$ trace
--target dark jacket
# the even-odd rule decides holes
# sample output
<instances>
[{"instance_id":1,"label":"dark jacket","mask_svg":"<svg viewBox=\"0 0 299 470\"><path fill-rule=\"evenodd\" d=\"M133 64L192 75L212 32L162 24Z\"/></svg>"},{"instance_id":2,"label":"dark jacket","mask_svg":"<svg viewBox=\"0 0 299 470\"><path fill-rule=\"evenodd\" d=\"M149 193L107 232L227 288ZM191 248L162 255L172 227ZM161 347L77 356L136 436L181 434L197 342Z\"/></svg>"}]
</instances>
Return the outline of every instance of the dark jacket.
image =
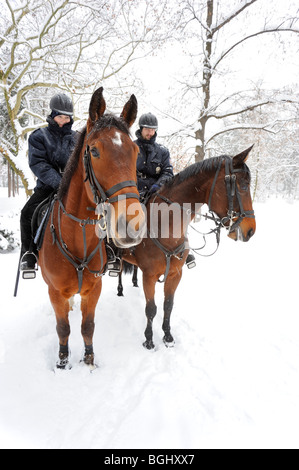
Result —
<instances>
[{"instance_id":1,"label":"dark jacket","mask_svg":"<svg viewBox=\"0 0 299 470\"><path fill-rule=\"evenodd\" d=\"M56 122L51 117L47 117L47 121L49 125L45 128L39 128L30 135L29 140L29 166L37 178L37 184L36 188L43 189L50 189L57 190L61 181L62 175L68 160L75 145L76 136L76 132L71 129L73 121L60 128Z\"/></svg>"},{"instance_id":2,"label":"dark jacket","mask_svg":"<svg viewBox=\"0 0 299 470\"><path fill-rule=\"evenodd\" d=\"M135 142L139 147L140 151L137 161L137 174L138 188L140 192L144 193L150 189L153 185L157 185L160 187L168 180L173 177L173 168L170 162L170 155L168 149L165 147L156 143L157 134L154 135L149 141L142 138L141 131L139 130L135 133L138 138Z\"/></svg>"}]
</instances>

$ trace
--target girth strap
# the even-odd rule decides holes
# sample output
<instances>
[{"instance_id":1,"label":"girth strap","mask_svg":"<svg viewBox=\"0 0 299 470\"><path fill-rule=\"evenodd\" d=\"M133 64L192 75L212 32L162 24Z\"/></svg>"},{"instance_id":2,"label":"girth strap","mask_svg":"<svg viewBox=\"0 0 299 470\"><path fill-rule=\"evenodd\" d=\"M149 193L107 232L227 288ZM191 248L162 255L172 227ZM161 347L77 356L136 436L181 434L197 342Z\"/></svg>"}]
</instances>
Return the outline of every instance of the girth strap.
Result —
<instances>
[{"instance_id":1,"label":"girth strap","mask_svg":"<svg viewBox=\"0 0 299 470\"><path fill-rule=\"evenodd\" d=\"M156 238L152 238L148 229L148 235L156 246L164 253L166 260L166 268L163 279L162 280L158 280L159 283L165 283L169 274L170 268L171 259L173 256L178 257L179 254L183 254L186 248L185 242L178 246L175 250L171 251L165 248L160 241Z\"/></svg>"}]
</instances>

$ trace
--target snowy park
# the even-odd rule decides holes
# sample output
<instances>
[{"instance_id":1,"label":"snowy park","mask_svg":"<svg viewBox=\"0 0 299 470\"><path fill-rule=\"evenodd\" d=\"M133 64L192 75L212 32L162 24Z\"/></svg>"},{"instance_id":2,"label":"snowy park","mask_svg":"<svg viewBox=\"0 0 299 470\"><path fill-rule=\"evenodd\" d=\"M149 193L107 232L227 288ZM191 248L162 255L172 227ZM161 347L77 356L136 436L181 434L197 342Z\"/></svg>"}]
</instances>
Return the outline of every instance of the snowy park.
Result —
<instances>
[{"instance_id":1,"label":"snowy park","mask_svg":"<svg viewBox=\"0 0 299 470\"><path fill-rule=\"evenodd\" d=\"M94 344L98 369L91 373L80 364L83 348L79 297L70 316L72 330L70 340L72 370L54 372L58 349L55 316L47 295L47 288L39 272L36 280L21 280L17 298L12 297L19 255L18 251L1 255L0 372L0 448L83 449L117 449L298 448L299 388L298 374L299 332L296 265L298 257L298 204L273 199L256 205L257 232L248 243L234 242L223 233L218 252L210 258L197 257L197 267L190 271L186 269L177 293L172 319L172 328L176 343L174 348L166 348L162 341L162 287L157 293L159 311L154 324L156 351L151 353L142 347L146 322L144 310L145 304L142 288L133 288L130 277L124 277L125 297L116 296L116 280L105 276L103 280L103 292L97 308ZM19 210L25 198L8 201L1 192L0 220L6 217L17 227ZM191 230L194 244L198 243L198 235Z\"/></svg>"},{"instance_id":2,"label":"snowy park","mask_svg":"<svg viewBox=\"0 0 299 470\"><path fill-rule=\"evenodd\" d=\"M72 0L4 0L0 20L0 449L98 449L110 451L136 449L298 449L299 395L298 237L299 229L298 74L298 1L294 0ZM23 207L32 197L61 190L57 220L53 214L51 229L59 227L60 253L68 253L69 242L61 235L60 214L68 215L68 229L75 220L83 236L84 257L79 249L64 258L66 270L60 269L56 257L40 254L66 291L75 292L65 283L66 271L77 265L78 285L82 287L87 252L86 225L106 230L110 222L106 204L112 206L117 198L138 203L142 187L154 193L180 180L182 171L192 182L190 192L205 203L187 230L191 249L195 247L196 268L183 267L183 277L176 292L170 328L176 342L164 346L162 329L164 293L162 284L157 285L156 300L158 311L153 323L155 350L143 348L147 323L141 270L138 274L139 287L133 287L131 275L123 275L124 297L117 296L117 279L104 274L102 292L96 308L93 342L96 367L91 371L82 360L89 354L93 362L91 341L93 326L87 297L93 288L85 292L85 349L81 332L81 297L76 295L70 316L70 370L56 368L59 351L56 317L40 267L35 280L20 277L17 296L14 292L21 247L20 215ZM223 227L218 251L215 233L202 237L216 227L211 219L202 217L215 202L221 206L218 223L227 223L238 240L233 242ZM31 245L31 211L22 212L22 240L23 254ZM60 295L64 309L58 329L62 348L67 349L66 295ZM98 248L93 248L92 283L105 264L98 267ZM129 222L118 213L114 241L119 227L128 228ZM204 167L210 170L199 183L193 179ZM250 152L248 160L230 161L231 157ZM175 269L186 261L179 249ZM58 239L52 229L47 248ZM182 242L177 248L182 249L185 232L178 223ZM154 311L152 298L147 295L149 310ZM75 229L64 231L75 239ZM134 246L126 239L121 248ZM170 291L167 301L169 309L173 299ZM140 227L147 229L142 213ZM27 275L33 269L27 258ZM197 174L188 168L195 163ZM97 219L92 216L98 206ZM177 185L171 194L177 196Z\"/></svg>"}]
</instances>

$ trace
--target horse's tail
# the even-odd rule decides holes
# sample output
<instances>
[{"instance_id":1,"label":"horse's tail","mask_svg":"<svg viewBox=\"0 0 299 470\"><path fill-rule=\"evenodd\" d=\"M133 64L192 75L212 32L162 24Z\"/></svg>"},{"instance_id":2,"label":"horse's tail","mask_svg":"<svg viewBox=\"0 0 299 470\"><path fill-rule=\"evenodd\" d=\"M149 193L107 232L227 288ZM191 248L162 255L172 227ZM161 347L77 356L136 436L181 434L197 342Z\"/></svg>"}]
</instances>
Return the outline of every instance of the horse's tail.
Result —
<instances>
[{"instance_id":1,"label":"horse's tail","mask_svg":"<svg viewBox=\"0 0 299 470\"><path fill-rule=\"evenodd\" d=\"M134 267L135 266L131 264L126 261L123 261L123 270L124 274L133 274Z\"/></svg>"}]
</instances>

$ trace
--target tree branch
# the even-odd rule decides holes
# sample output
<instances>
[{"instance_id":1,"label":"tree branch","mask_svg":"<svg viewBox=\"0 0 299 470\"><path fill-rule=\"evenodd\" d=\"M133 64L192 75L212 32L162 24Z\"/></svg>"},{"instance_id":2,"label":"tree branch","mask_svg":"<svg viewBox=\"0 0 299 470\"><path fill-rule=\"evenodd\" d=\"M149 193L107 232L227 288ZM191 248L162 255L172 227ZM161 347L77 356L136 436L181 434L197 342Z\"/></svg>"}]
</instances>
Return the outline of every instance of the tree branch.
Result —
<instances>
[{"instance_id":1,"label":"tree branch","mask_svg":"<svg viewBox=\"0 0 299 470\"><path fill-rule=\"evenodd\" d=\"M249 39L256 37L262 34L270 33L285 32L293 32L298 34L299 30L294 29L290 28L284 28L280 29L278 28L275 28L271 29L266 29L255 33L245 37L236 43L224 52L216 62L213 67L214 71L215 70L221 61L234 49L241 44Z\"/></svg>"},{"instance_id":2,"label":"tree branch","mask_svg":"<svg viewBox=\"0 0 299 470\"><path fill-rule=\"evenodd\" d=\"M227 24L232 20L235 18L243 11L257 1L258 0L252 0L248 1L224 20L224 21L214 28L212 28L212 35L213 35Z\"/></svg>"},{"instance_id":3,"label":"tree branch","mask_svg":"<svg viewBox=\"0 0 299 470\"><path fill-rule=\"evenodd\" d=\"M242 124L238 125L238 124L235 125L221 130L213 135L205 142L205 146L206 146L214 139L220 135L224 134L225 133L237 130L258 130L267 132L273 134L277 134L277 131L272 130L268 128L269 126L273 127L279 122L277 121L274 122L270 124L264 124L258 125L250 124L246 125Z\"/></svg>"},{"instance_id":4,"label":"tree branch","mask_svg":"<svg viewBox=\"0 0 299 470\"><path fill-rule=\"evenodd\" d=\"M220 115L212 114L208 114L208 118L222 119L240 114L242 114L249 111L252 111L257 108L271 104L286 103L297 103L297 102L290 99L283 99L279 100L269 100L249 105L246 107L242 109L236 111L230 112Z\"/></svg>"}]
</instances>

